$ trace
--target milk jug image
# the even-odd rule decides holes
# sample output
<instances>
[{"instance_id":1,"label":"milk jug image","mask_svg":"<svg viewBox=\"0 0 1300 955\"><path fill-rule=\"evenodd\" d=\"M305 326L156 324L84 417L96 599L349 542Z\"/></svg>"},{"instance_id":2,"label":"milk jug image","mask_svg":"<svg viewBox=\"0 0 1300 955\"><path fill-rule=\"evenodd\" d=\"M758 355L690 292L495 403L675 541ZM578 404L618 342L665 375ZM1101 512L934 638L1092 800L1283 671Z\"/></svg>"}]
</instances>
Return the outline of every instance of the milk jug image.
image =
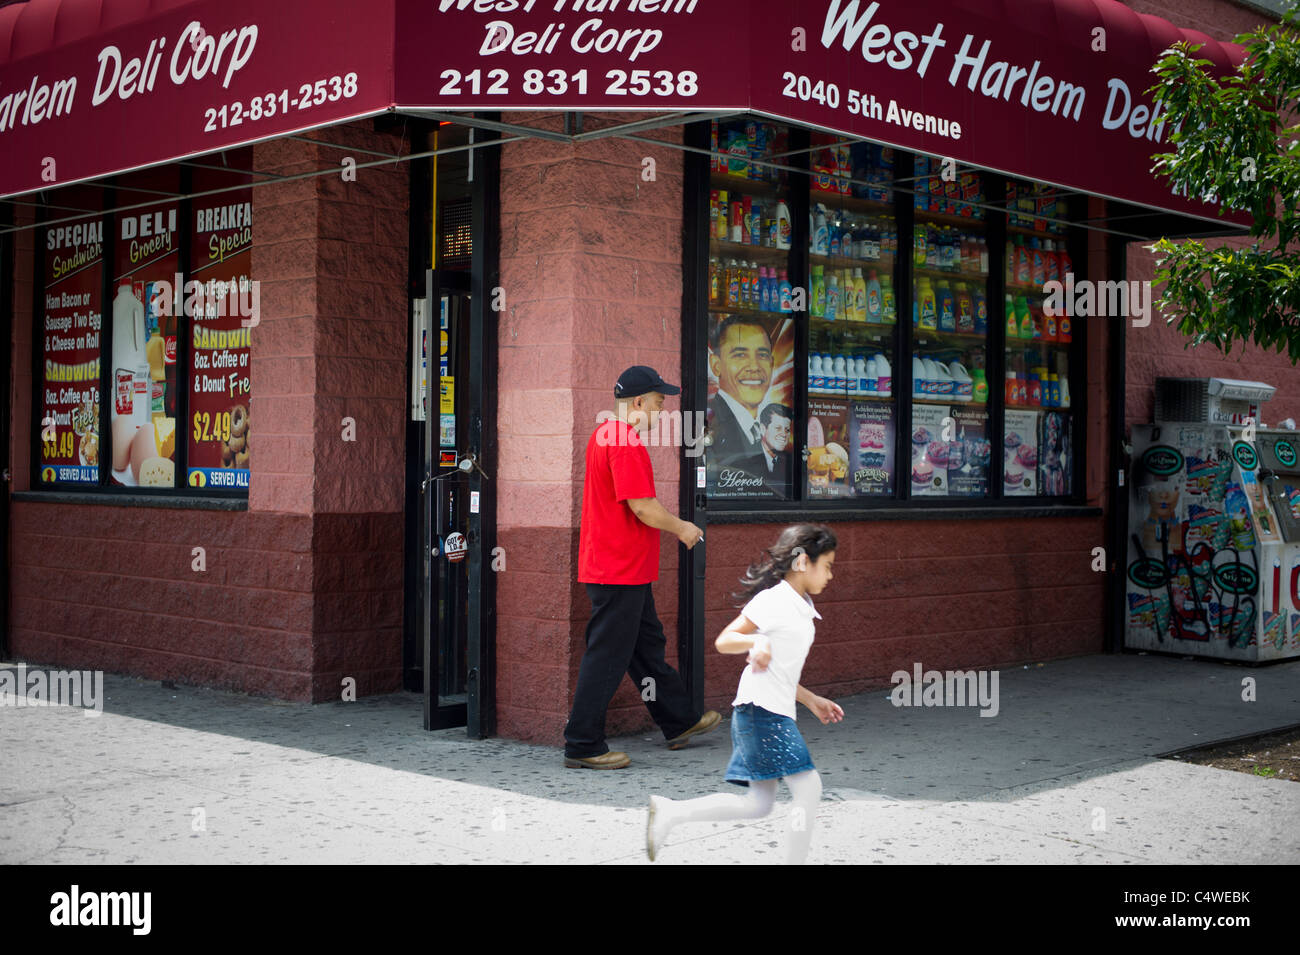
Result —
<instances>
[{"instance_id":1,"label":"milk jug image","mask_svg":"<svg viewBox=\"0 0 1300 955\"><path fill-rule=\"evenodd\" d=\"M138 426L149 422L149 404L150 372L146 347L143 303L136 297L129 283L121 283L113 303L113 349L112 353L114 413L116 417L129 416Z\"/></svg>"}]
</instances>

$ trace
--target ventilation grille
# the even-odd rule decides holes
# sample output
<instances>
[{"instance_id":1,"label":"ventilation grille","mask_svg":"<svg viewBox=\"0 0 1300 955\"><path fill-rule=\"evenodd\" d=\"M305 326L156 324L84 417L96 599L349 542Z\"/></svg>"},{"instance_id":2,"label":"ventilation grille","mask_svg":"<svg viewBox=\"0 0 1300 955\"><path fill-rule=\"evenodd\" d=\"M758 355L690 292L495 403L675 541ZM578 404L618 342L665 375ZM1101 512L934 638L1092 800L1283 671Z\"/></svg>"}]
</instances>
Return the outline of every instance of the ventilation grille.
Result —
<instances>
[{"instance_id":1,"label":"ventilation grille","mask_svg":"<svg viewBox=\"0 0 1300 955\"><path fill-rule=\"evenodd\" d=\"M1208 379L1199 379L1156 378L1154 419L1156 423L1170 422L1209 422Z\"/></svg>"}]
</instances>

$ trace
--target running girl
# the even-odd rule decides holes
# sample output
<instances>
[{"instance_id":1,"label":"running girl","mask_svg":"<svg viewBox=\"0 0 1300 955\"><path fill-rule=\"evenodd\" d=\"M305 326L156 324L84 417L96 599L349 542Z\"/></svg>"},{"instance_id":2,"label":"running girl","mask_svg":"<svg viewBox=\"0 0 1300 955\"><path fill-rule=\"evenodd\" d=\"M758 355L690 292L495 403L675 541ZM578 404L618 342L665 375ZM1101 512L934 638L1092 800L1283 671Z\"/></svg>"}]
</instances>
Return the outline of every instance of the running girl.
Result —
<instances>
[{"instance_id":1,"label":"running girl","mask_svg":"<svg viewBox=\"0 0 1300 955\"><path fill-rule=\"evenodd\" d=\"M724 793L681 801L650 795L646 851L653 862L672 828L680 823L762 818L770 812L775 802L778 779L784 779L795 802L786 862L792 865L805 862L823 785L795 722L797 700L809 708L824 725L844 718L841 706L798 685L803 665L814 638L813 618L820 618L808 594L820 594L831 579L837 541L833 532L823 525L803 524L788 527L759 562L751 566L741 581L742 593L751 597L738 616L717 637L716 648L724 654L748 653L748 664L741 676L733 707L731 730L733 753L724 779L748 788L744 796Z\"/></svg>"}]
</instances>

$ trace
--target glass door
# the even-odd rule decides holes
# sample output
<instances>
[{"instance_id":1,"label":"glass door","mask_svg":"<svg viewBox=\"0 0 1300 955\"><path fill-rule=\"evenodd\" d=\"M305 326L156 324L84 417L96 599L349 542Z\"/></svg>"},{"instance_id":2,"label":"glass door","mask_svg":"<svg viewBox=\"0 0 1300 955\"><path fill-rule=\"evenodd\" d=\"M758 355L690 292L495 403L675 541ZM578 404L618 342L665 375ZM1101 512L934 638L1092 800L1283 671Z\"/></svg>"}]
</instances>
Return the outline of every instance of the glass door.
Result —
<instances>
[{"instance_id":1,"label":"glass door","mask_svg":"<svg viewBox=\"0 0 1300 955\"><path fill-rule=\"evenodd\" d=\"M456 288L456 276L441 276L451 287L441 287L437 273L429 271L427 301L437 304L428 310L427 331L423 329L425 379L428 383L421 398L425 429L425 474L423 500L423 607L421 623L426 729L467 725L467 671L470 607L469 582L471 537L470 518L478 492L470 490L470 476L475 466L473 457L462 450L467 433L468 332L470 295Z\"/></svg>"}]
</instances>

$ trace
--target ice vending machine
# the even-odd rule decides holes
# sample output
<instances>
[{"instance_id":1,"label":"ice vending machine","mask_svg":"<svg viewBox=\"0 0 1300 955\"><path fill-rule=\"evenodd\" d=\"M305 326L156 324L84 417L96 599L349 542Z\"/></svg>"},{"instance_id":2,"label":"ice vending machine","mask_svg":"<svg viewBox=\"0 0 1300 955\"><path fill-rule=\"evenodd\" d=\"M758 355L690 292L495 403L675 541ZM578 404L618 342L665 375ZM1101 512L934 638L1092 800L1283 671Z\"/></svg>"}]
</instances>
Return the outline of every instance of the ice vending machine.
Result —
<instances>
[{"instance_id":1,"label":"ice vending machine","mask_svg":"<svg viewBox=\"0 0 1300 955\"><path fill-rule=\"evenodd\" d=\"M1300 657L1300 433L1212 423L1168 421L1134 428L1126 591L1126 647L1251 662Z\"/></svg>"}]
</instances>

